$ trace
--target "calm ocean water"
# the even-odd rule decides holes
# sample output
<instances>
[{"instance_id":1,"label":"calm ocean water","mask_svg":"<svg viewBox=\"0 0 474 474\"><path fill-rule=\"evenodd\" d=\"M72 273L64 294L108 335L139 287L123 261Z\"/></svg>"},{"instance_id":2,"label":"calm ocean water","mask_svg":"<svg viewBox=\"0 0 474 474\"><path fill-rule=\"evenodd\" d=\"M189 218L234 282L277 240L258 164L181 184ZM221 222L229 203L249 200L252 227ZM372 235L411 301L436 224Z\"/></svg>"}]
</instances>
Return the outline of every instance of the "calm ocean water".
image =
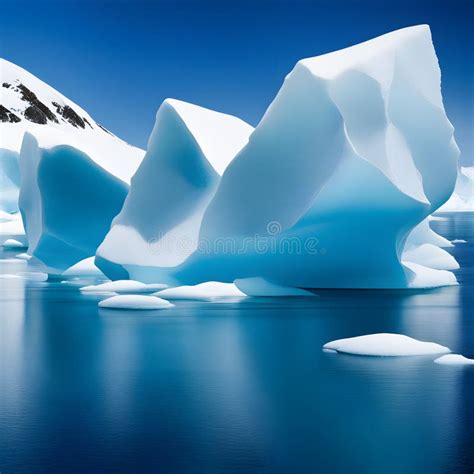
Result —
<instances>
[{"instance_id":1,"label":"calm ocean water","mask_svg":"<svg viewBox=\"0 0 474 474\"><path fill-rule=\"evenodd\" d=\"M0 473L237 473L472 473L474 469L474 367L437 366L432 357L372 358L322 353L322 344L334 339L378 332L396 332L449 346L454 351L474 358L474 215L460 212L433 223L433 228L450 239L466 239L451 251L463 267L457 274L461 286L422 292L390 291L325 291L317 298L264 298L222 303L179 302L175 308L159 312L112 311L96 307L100 296L81 295L76 288L55 282L0 279ZM21 262L11 262L14 251L1 254L0 273L26 271Z\"/></svg>"}]
</instances>

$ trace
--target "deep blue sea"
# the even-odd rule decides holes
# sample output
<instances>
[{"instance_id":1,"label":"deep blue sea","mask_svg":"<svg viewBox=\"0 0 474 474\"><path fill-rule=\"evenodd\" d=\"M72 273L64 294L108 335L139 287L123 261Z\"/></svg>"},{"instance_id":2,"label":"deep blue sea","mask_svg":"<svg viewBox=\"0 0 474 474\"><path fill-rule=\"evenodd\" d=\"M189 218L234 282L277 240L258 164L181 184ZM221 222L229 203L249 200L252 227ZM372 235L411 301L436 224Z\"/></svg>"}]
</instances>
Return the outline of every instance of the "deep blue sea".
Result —
<instances>
[{"instance_id":1,"label":"deep blue sea","mask_svg":"<svg viewBox=\"0 0 474 474\"><path fill-rule=\"evenodd\" d=\"M431 227L450 239L466 239L451 250L463 268L456 273L461 286L421 292L395 291L324 291L315 298L252 298L231 302L178 302L174 309L142 312L98 309L99 295L81 295L77 287L51 282L0 279L0 474L25 473L306 473L472 473L474 469L474 368L434 365L432 356L397 358L375 358L323 353L321 347L330 340L378 332L395 332L442 344L468 357L474 357L474 214L443 214L446 220L433 222ZM11 261L16 252L3 251L0 273L24 272L24 263Z\"/></svg>"}]
</instances>

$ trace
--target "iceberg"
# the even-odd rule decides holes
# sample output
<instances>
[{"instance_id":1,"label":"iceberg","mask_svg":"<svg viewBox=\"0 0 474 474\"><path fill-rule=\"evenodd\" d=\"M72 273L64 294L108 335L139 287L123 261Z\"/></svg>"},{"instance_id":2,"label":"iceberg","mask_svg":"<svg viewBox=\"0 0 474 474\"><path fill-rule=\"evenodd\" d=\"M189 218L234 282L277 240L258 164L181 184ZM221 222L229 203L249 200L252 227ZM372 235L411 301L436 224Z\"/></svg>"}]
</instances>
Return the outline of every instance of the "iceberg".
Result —
<instances>
[{"instance_id":1,"label":"iceberg","mask_svg":"<svg viewBox=\"0 0 474 474\"><path fill-rule=\"evenodd\" d=\"M222 174L237 153L247 142L253 128L238 118L173 99L166 99L158 110L155 125L149 140L146 156L132 179L130 189L120 214L115 218L111 229L97 251L97 265L112 278L135 277L133 267L173 268L180 264L196 250L202 216L218 185ZM166 281L153 274L152 281ZM175 280L166 279L167 283Z\"/></svg>"},{"instance_id":2,"label":"iceberg","mask_svg":"<svg viewBox=\"0 0 474 474\"><path fill-rule=\"evenodd\" d=\"M174 306L172 303L154 296L134 295L116 295L99 302L98 306L102 308L119 309L147 310L151 310L169 308Z\"/></svg>"},{"instance_id":3,"label":"iceberg","mask_svg":"<svg viewBox=\"0 0 474 474\"><path fill-rule=\"evenodd\" d=\"M323 350L331 352L337 352L356 355L373 356L405 356L426 355L447 353L451 352L449 348L432 342L425 342L400 334L380 333L336 340L325 344Z\"/></svg>"},{"instance_id":4,"label":"iceberg","mask_svg":"<svg viewBox=\"0 0 474 474\"><path fill-rule=\"evenodd\" d=\"M451 246L449 242L430 230L426 218L446 202L454 189L459 151L453 136L453 128L444 111L438 62L428 26L422 25L398 30L350 48L298 61L254 131L233 117L228 136L236 136L237 127L242 132L231 148L220 143L220 155L226 157L220 171L199 137L209 135L206 120L195 121L176 102L165 103L158 112L147 155L133 179L130 192L122 210L97 252L97 265L112 279L129 277L143 281L160 281L173 285L193 285L208 281L266 281L282 288L408 288L457 284L453 273L428 266L455 267L445 254L437 251L414 250L420 245ZM205 113L197 108L195 116Z\"/></svg>"},{"instance_id":5,"label":"iceberg","mask_svg":"<svg viewBox=\"0 0 474 474\"><path fill-rule=\"evenodd\" d=\"M112 219L120 210L126 195L129 181L144 155L143 151L124 142L96 122L86 111L51 87L25 70L1 58L0 67L2 76L0 118L0 182L2 189L0 196L0 209L12 213L20 209L29 244L29 253L45 264L47 270L59 273L81 260L95 255L95 251L109 229ZM9 229L2 229L3 234Z\"/></svg>"}]
</instances>

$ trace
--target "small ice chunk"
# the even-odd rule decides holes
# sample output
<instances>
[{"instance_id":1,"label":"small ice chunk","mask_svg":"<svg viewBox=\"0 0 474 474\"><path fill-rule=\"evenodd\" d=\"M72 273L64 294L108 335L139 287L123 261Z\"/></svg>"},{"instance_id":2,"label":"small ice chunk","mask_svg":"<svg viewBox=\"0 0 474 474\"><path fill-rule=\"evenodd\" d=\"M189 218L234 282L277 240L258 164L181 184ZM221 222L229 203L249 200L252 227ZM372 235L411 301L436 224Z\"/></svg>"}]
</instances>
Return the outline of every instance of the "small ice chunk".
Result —
<instances>
[{"instance_id":1,"label":"small ice chunk","mask_svg":"<svg viewBox=\"0 0 474 474\"><path fill-rule=\"evenodd\" d=\"M19 248L25 248L26 246L21 242L17 240L13 239L7 239L2 244L4 248L12 248L10 249Z\"/></svg>"},{"instance_id":2,"label":"small ice chunk","mask_svg":"<svg viewBox=\"0 0 474 474\"><path fill-rule=\"evenodd\" d=\"M245 297L246 295L239 290L233 283L226 283L211 281L192 286L182 286L173 288L169 288L155 293L156 296L167 299L174 300L207 300L216 298Z\"/></svg>"},{"instance_id":3,"label":"small ice chunk","mask_svg":"<svg viewBox=\"0 0 474 474\"><path fill-rule=\"evenodd\" d=\"M10 274L0 274L0 279L21 279L21 277L20 275Z\"/></svg>"},{"instance_id":4,"label":"small ice chunk","mask_svg":"<svg viewBox=\"0 0 474 474\"><path fill-rule=\"evenodd\" d=\"M380 333L336 340L323 345L323 349L330 349L342 353L371 356L408 356L449 353L450 349L444 346L431 342L425 342L400 334L384 333Z\"/></svg>"},{"instance_id":5,"label":"small ice chunk","mask_svg":"<svg viewBox=\"0 0 474 474\"><path fill-rule=\"evenodd\" d=\"M455 239L450 242L454 244L461 243L467 243L467 241L462 239Z\"/></svg>"},{"instance_id":6,"label":"small ice chunk","mask_svg":"<svg viewBox=\"0 0 474 474\"><path fill-rule=\"evenodd\" d=\"M15 258L25 260L29 260L33 257L27 253L21 253L16 255L15 254Z\"/></svg>"},{"instance_id":7,"label":"small ice chunk","mask_svg":"<svg viewBox=\"0 0 474 474\"><path fill-rule=\"evenodd\" d=\"M175 306L171 303L155 296L137 295L116 295L99 302L99 307L115 309L125 309L148 310L161 309Z\"/></svg>"},{"instance_id":8,"label":"small ice chunk","mask_svg":"<svg viewBox=\"0 0 474 474\"><path fill-rule=\"evenodd\" d=\"M80 261L63 272L63 276L70 277L79 277L87 276L100 277L104 277L103 273L97 268L94 262L95 257L90 257Z\"/></svg>"},{"instance_id":9,"label":"small ice chunk","mask_svg":"<svg viewBox=\"0 0 474 474\"><path fill-rule=\"evenodd\" d=\"M459 354L448 354L440 357L434 360L435 363L445 365L474 365L474 359L470 359L463 356Z\"/></svg>"},{"instance_id":10,"label":"small ice chunk","mask_svg":"<svg viewBox=\"0 0 474 474\"><path fill-rule=\"evenodd\" d=\"M132 280L118 280L95 285L89 285L81 288L80 290L86 292L104 292L127 293L151 293L167 288L167 285L161 284L147 284L140 282Z\"/></svg>"}]
</instances>

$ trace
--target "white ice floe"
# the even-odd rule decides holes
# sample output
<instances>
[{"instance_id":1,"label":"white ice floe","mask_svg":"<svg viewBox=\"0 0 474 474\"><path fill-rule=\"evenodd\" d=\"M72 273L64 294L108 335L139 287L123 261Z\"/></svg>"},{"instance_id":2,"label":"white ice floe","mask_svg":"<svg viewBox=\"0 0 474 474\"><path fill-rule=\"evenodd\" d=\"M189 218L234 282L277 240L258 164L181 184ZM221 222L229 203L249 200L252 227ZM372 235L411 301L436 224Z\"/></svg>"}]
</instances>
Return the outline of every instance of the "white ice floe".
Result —
<instances>
[{"instance_id":1,"label":"white ice floe","mask_svg":"<svg viewBox=\"0 0 474 474\"><path fill-rule=\"evenodd\" d=\"M0 279L20 279L23 278L19 275L15 274L0 274Z\"/></svg>"},{"instance_id":2,"label":"white ice floe","mask_svg":"<svg viewBox=\"0 0 474 474\"><path fill-rule=\"evenodd\" d=\"M7 240L3 242L2 246L5 248L14 249L23 248L27 247L23 243L15 239L7 239Z\"/></svg>"},{"instance_id":3,"label":"white ice floe","mask_svg":"<svg viewBox=\"0 0 474 474\"><path fill-rule=\"evenodd\" d=\"M155 296L135 295L116 295L99 302L98 306L102 308L121 309L149 310L169 308L175 306L171 303Z\"/></svg>"},{"instance_id":4,"label":"white ice floe","mask_svg":"<svg viewBox=\"0 0 474 474\"><path fill-rule=\"evenodd\" d=\"M206 282L193 286L184 286L165 289L154 294L157 296L168 300L208 300L216 298L243 297L247 296L232 283L210 282Z\"/></svg>"},{"instance_id":5,"label":"white ice floe","mask_svg":"<svg viewBox=\"0 0 474 474\"><path fill-rule=\"evenodd\" d=\"M16 255L15 254L15 258L23 260L29 260L33 257L27 253L21 253Z\"/></svg>"},{"instance_id":6,"label":"white ice floe","mask_svg":"<svg viewBox=\"0 0 474 474\"><path fill-rule=\"evenodd\" d=\"M323 346L323 350L357 355L374 356L409 356L450 353L450 349L444 346L431 342L423 342L405 335L388 333L381 333L336 340L328 343Z\"/></svg>"},{"instance_id":7,"label":"white ice floe","mask_svg":"<svg viewBox=\"0 0 474 474\"><path fill-rule=\"evenodd\" d=\"M289 296L316 296L312 293L299 288L282 286L274 284L260 277L252 277L254 278L238 279L234 282L238 289L239 289L247 295L252 296L282 297Z\"/></svg>"},{"instance_id":8,"label":"white ice floe","mask_svg":"<svg viewBox=\"0 0 474 474\"><path fill-rule=\"evenodd\" d=\"M63 272L62 276L71 277L83 277L87 276L96 277L104 277L104 275L96 266L94 262L94 257L90 257L80 261Z\"/></svg>"},{"instance_id":9,"label":"white ice floe","mask_svg":"<svg viewBox=\"0 0 474 474\"><path fill-rule=\"evenodd\" d=\"M434 360L435 363L445 365L474 365L474 359L470 359L463 356L459 354L448 354L440 357Z\"/></svg>"},{"instance_id":10,"label":"white ice floe","mask_svg":"<svg viewBox=\"0 0 474 474\"><path fill-rule=\"evenodd\" d=\"M145 284L141 282L130 280L118 280L95 285L89 285L81 288L80 290L84 292L104 292L127 293L152 293L162 289L167 288L167 285L159 284Z\"/></svg>"},{"instance_id":11,"label":"white ice floe","mask_svg":"<svg viewBox=\"0 0 474 474\"><path fill-rule=\"evenodd\" d=\"M463 243L461 244L467 243L467 241L462 239L455 239L451 241L454 244L459 244Z\"/></svg>"}]
</instances>

